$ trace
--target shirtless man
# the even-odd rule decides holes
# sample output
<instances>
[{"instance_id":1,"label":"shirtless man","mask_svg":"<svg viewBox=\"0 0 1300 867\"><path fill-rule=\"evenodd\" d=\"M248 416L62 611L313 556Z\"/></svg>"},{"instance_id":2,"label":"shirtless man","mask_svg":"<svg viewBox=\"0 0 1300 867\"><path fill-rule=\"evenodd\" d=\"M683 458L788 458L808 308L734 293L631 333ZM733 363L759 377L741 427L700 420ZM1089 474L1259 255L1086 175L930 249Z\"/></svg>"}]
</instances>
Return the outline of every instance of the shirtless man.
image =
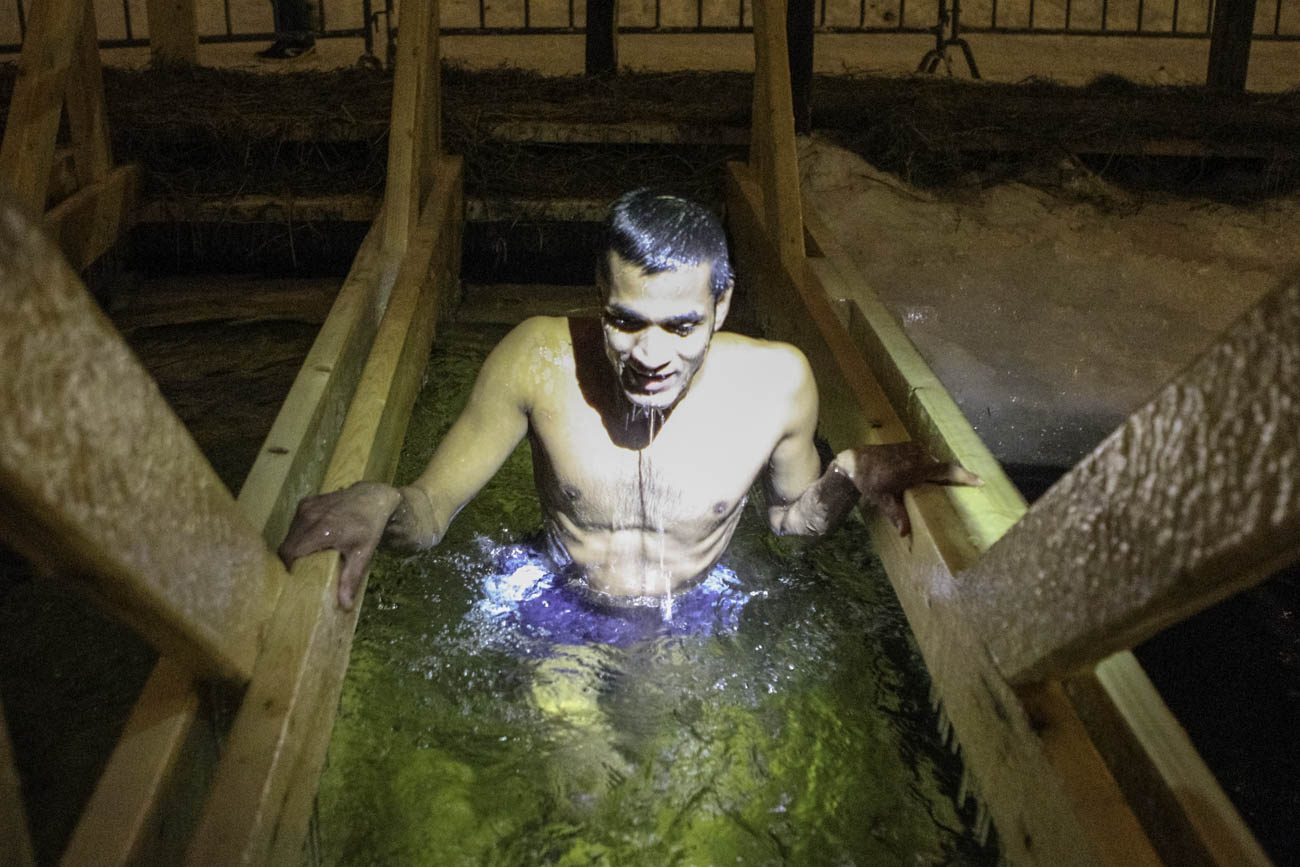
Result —
<instances>
[{"instance_id":1,"label":"shirtless man","mask_svg":"<svg viewBox=\"0 0 1300 867\"><path fill-rule=\"evenodd\" d=\"M512 330L486 359L466 406L419 477L403 489L369 481L303 501L280 552L285 562L328 547L343 555L337 602L348 609L378 543L409 550L436 546L459 510L489 481L523 437L528 435L551 559L581 575L582 593L613 606L658 605L666 591L682 592L711 569L728 545L753 482L765 474L771 529L780 534L821 535L864 496L883 509L900 533L910 532L901 493L920 482L980 484L980 479L959 467L935 461L911 444L855 448L839 453L823 473L814 443L819 398L807 360L795 347L720 331L732 300L733 278L723 228L708 211L684 199L641 191L625 195L613 207L605 228L605 250L596 266L604 303L600 319L533 317Z\"/></svg>"}]
</instances>

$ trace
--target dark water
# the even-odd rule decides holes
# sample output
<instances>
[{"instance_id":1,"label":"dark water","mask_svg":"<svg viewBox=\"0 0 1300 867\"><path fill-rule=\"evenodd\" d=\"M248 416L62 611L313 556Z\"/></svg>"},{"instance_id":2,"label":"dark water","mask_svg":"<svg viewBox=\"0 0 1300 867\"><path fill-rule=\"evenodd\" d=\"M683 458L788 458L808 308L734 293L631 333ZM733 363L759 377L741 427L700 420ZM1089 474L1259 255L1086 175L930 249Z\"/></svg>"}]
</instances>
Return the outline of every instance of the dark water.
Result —
<instances>
[{"instance_id":1,"label":"dark water","mask_svg":"<svg viewBox=\"0 0 1300 867\"><path fill-rule=\"evenodd\" d=\"M761 507L751 504L724 563L738 574L748 600L734 629L719 635L658 637L630 647L562 646L531 656L498 620L481 616L492 586L494 553L540 525L527 450L521 447L483 493L463 511L439 549L415 558L380 557L373 570L318 801L316 856L324 864L873 864L977 864L995 860L975 845L951 799L959 769L937 739L927 700L929 683L889 586L856 521L819 543L776 538L766 531ZM461 329L441 336L410 428L398 479L413 477L463 403L474 372L501 331Z\"/></svg>"}]
</instances>

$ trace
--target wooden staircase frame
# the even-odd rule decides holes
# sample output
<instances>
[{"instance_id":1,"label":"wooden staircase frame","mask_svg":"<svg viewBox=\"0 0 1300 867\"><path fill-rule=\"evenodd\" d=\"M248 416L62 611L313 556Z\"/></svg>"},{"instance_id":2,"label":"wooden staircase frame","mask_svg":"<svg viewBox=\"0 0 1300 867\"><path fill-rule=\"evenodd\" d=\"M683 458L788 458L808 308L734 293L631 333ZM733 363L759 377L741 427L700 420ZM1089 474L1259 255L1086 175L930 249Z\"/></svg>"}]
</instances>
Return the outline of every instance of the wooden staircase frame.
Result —
<instances>
[{"instance_id":1,"label":"wooden staircase frame","mask_svg":"<svg viewBox=\"0 0 1300 867\"><path fill-rule=\"evenodd\" d=\"M299 859L358 615L333 605L338 556L330 551L301 560L288 575L273 554L300 496L366 479L390 479L438 317L456 290L463 205L460 161L440 153L437 0L405 10L410 36L399 43L385 201L237 499L224 488L69 268L32 232L21 233L36 270L0 269L0 288L39 301L29 319L0 322L0 345L25 354L19 372L0 389L0 417L28 420L32 399L62 377L78 401L59 401L40 431L12 424L0 443L0 534L40 565L121 612L163 652L61 860L64 865L289 863ZM1254 460L1250 437L1266 424L1292 438L1264 456L1286 462L1295 448L1298 287L1290 283L1238 324L1202 365L1190 369L1026 513L1025 503L799 189L782 0L755 2L756 80L750 163L729 166L727 210L742 285L753 291L773 334L801 345L815 368L822 399L821 429L833 446L914 439L983 476L981 489L926 489L908 494L914 536L904 541L877 515L866 521L906 612L974 782L1012 864L1264 864L1268 861L1125 646L1259 578L1295 552L1300 509L1256 473L1237 493L1271 495L1282 510L1238 522L1216 539L1215 556L1152 574L1150 562L1122 565L1122 578L1151 589L1139 602L1112 599L1105 582L1078 579L1077 562L1099 543L1143 547L1151 526L1122 523L1142 497L1113 497L1106 490L1143 491L1150 477L1133 469L1162 448L1140 435L1169 419L1201 432L1207 415L1182 409L1177 396L1194 393L1241 424L1213 447L1232 468ZM139 172L112 166L87 0L50 0L32 21L0 160L0 172L22 209L39 214L75 269L101 256L130 224ZM215 676L246 691L190 830L178 844L159 835L169 778L179 772L199 719L198 679ZM32 849L0 713L0 844L29 864ZM1260 381L1240 373L1242 354L1282 371L1265 390L1276 399L1260 423ZM1076 550L1066 529L1083 508L1098 531ZM43 431L87 431L121 417L112 437L41 437ZM105 484L44 485L59 466ZM60 113L66 105L72 142L64 158L54 145ZM1063 606L1090 613L1059 630L1051 615ZM90 371L108 364L93 393L67 371ZM75 175L74 189L52 196L60 164ZM143 483L124 492L110 481L142 475ZM1220 578L1225 557L1245 564ZM1197 481L1180 475L1171 497Z\"/></svg>"},{"instance_id":2,"label":"wooden staircase frame","mask_svg":"<svg viewBox=\"0 0 1300 867\"><path fill-rule=\"evenodd\" d=\"M4 217L43 212L57 160L55 136L66 103L79 191L55 205L43 220L47 232L62 240L66 265L36 232L21 233L39 274L3 272L3 289L21 289L55 307L29 322L5 321L2 336L26 353L20 374L0 392L0 411L15 419L32 416L31 396L50 378L116 361L112 377L102 377L71 406L87 415L49 413L48 429L89 430L99 419L139 419L138 429L67 442L14 435L0 446L0 533L43 570L66 578L120 612L162 653L59 863L68 865L287 863L299 858L357 618L333 604L338 558L332 551L305 558L288 574L273 553L301 496L367 479L390 479L439 315L457 292L463 202L460 160L441 152L436 0L414 3L404 17L418 38L404 39L397 62L385 201L237 499L226 490L73 272L102 255L130 225L139 171L111 168L98 60L87 0L55 0L37 5L25 45L0 163L12 200ZM245 690L201 805L168 803L169 779L179 767L193 767L194 729L207 724L199 715L198 679L214 676ZM32 855L21 798L0 797L0 840L26 864ZM41 484L41 474L61 461L106 484L81 486L73 494ZM7 737L0 727L0 795L18 791ZM159 826L189 812L191 833L178 841ZM148 479L125 494L113 494L111 480L139 475L143 466ZM138 550L176 552L172 562L139 562ZM40 354L50 345L86 345L70 354ZM169 510L137 497L142 489L167 499ZM119 517L111 528L94 519L105 511ZM196 585L207 589L196 601L185 594ZM127 546L121 526L134 529Z\"/></svg>"}]
</instances>

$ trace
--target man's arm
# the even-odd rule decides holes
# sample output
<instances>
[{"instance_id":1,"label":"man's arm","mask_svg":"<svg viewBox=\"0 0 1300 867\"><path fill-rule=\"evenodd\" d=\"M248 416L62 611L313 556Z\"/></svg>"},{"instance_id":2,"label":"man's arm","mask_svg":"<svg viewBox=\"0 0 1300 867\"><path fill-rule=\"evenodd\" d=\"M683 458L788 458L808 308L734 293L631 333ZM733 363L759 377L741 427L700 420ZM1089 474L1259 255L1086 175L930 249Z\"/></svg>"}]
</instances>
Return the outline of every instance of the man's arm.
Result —
<instances>
[{"instance_id":1,"label":"man's arm","mask_svg":"<svg viewBox=\"0 0 1300 867\"><path fill-rule=\"evenodd\" d=\"M327 549L339 550L343 560L338 591L339 606L350 610L365 569L380 541L398 549L415 550L431 547L441 540L455 514L489 481L526 433L532 393L520 375L534 376L535 357L545 324L531 319L509 333L489 355L479 373L465 408L440 442L424 472L410 485L400 488L377 482L359 482L347 488L302 500L279 554L287 565L308 554Z\"/></svg>"},{"instance_id":2,"label":"man's arm","mask_svg":"<svg viewBox=\"0 0 1300 867\"><path fill-rule=\"evenodd\" d=\"M909 442L852 448L839 453L819 477L820 463L813 439L817 422L818 402L816 386L806 360L798 352L797 386L789 402L791 423L774 450L769 463L769 518L772 529L779 534L821 535L832 529L863 497L879 507L903 537L910 534L910 525L903 499L905 489L924 483L982 485L982 479L957 465L934 460L917 443Z\"/></svg>"}]
</instances>

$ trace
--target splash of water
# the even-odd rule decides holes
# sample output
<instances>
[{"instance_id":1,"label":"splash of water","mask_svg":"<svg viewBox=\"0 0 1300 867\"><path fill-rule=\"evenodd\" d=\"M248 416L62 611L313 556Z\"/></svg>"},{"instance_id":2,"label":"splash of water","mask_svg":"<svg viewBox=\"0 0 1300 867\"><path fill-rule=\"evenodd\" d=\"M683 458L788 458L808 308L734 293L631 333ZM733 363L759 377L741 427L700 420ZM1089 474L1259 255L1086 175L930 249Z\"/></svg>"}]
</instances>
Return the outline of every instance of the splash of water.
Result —
<instances>
[{"instance_id":1,"label":"splash of water","mask_svg":"<svg viewBox=\"0 0 1300 867\"><path fill-rule=\"evenodd\" d=\"M650 516L647 512L654 511L654 525L658 534L659 574L662 578L664 595L660 608L662 618L666 621L672 621L673 606L671 576L665 567L665 554L666 540L664 511L666 507L664 497L658 497L657 509L651 510L645 499L646 483L646 465L650 463L650 471L653 472L653 466L649 459L649 451L655 439L656 429L662 430L664 421L661 411L651 407L647 408L633 407L634 417L644 411L648 428L645 446L638 452L638 474L642 495L641 499L643 518L649 523Z\"/></svg>"}]
</instances>

